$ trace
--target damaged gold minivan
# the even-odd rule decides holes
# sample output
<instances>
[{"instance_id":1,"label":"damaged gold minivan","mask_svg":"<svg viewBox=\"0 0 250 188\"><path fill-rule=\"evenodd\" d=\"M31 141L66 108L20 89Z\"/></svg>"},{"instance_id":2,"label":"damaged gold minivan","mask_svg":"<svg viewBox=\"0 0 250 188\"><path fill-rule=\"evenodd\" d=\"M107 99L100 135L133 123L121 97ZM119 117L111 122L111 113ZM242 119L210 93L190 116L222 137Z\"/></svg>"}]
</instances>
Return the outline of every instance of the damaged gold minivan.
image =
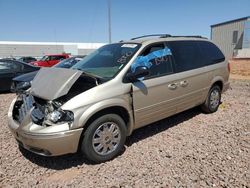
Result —
<instances>
[{"instance_id":1,"label":"damaged gold minivan","mask_svg":"<svg viewBox=\"0 0 250 188\"><path fill-rule=\"evenodd\" d=\"M30 89L16 97L11 104L8 114L9 127L21 147L38 154L48 156L54 156L82 151L89 160L97 163L109 160L117 156L124 146L126 137L132 134L133 130L196 106L201 105L201 109L207 113L215 112L220 105L221 93L229 87L229 66L224 56L217 46L210 41L202 37L160 35L159 37L149 38L145 36L132 39L128 41L105 45L89 55L70 69L54 68L42 68L38 73L33 81Z\"/></svg>"}]
</instances>

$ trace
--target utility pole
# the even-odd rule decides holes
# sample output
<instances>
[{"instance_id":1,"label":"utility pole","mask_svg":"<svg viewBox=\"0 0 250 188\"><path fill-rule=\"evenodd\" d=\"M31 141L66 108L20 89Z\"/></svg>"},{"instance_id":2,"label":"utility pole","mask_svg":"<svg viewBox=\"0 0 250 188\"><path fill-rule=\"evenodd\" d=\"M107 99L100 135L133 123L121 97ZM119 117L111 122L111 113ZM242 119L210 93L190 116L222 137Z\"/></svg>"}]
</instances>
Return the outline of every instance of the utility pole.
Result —
<instances>
[{"instance_id":1,"label":"utility pole","mask_svg":"<svg viewBox=\"0 0 250 188\"><path fill-rule=\"evenodd\" d=\"M111 0L108 0L108 25L109 29L108 27L109 33L109 43L113 42L112 41L111 36Z\"/></svg>"}]
</instances>

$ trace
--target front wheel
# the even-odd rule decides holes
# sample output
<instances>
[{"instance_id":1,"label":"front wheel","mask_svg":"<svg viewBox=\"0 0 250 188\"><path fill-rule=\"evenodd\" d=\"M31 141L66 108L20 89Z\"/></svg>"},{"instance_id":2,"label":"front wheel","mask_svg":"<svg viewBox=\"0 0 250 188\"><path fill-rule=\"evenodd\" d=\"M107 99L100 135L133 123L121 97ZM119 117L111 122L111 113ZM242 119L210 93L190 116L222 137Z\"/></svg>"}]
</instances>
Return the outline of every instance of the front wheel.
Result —
<instances>
[{"instance_id":1,"label":"front wheel","mask_svg":"<svg viewBox=\"0 0 250 188\"><path fill-rule=\"evenodd\" d=\"M82 141L81 150L86 156L88 160L92 161L96 163L104 162L112 159L118 155L121 151L124 145L126 139L127 131L126 125L123 119L119 116L115 114L108 114L100 117L90 124L90 125L86 130Z\"/></svg>"},{"instance_id":2,"label":"front wheel","mask_svg":"<svg viewBox=\"0 0 250 188\"><path fill-rule=\"evenodd\" d=\"M202 109L205 113L212 113L217 111L221 101L221 88L217 85L213 85L208 94L207 98L204 104L203 103L201 107Z\"/></svg>"}]
</instances>

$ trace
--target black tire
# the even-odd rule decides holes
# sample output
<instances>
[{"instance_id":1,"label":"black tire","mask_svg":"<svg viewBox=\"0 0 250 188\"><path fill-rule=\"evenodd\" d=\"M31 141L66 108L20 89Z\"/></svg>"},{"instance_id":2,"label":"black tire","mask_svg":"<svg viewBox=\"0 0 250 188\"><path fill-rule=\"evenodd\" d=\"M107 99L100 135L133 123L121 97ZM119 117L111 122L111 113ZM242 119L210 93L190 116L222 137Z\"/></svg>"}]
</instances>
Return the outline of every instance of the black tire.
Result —
<instances>
[{"instance_id":1,"label":"black tire","mask_svg":"<svg viewBox=\"0 0 250 188\"><path fill-rule=\"evenodd\" d=\"M99 163L103 162L108 161L116 157L122 150L126 139L127 131L126 125L124 121L119 115L113 114L107 114L100 117L91 123L84 133L83 138L81 145L81 151L86 155L87 159L95 163ZM92 143L94 135L97 130L106 123L109 124L107 123L111 122L115 124L117 129L116 130L120 129L120 140L113 151L110 150L111 153L105 154L99 154L98 151L95 151L93 143ZM109 144L111 143L112 144L114 142L109 142ZM110 130L110 129L111 128L107 129ZM107 143L108 142L104 143L107 144Z\"/></svg>"},{"instance_id":2,"label":"black tire","mask_svg":"<svg viewBox=\"0 0 250 188\"><path fill-rule=\"evenodd\" d=\"M206 113L213 113L217 111L219 106L221 102L221 89L218 85L214 85L214 87L213 85L209 91L206 101L201 106L202 111ZM217 104L216 102L216 105L213 105L211 101L212 93L215 93L213 92L218 93L219 97L218 95L219 100Z\"/></svg>"}]
</instances>

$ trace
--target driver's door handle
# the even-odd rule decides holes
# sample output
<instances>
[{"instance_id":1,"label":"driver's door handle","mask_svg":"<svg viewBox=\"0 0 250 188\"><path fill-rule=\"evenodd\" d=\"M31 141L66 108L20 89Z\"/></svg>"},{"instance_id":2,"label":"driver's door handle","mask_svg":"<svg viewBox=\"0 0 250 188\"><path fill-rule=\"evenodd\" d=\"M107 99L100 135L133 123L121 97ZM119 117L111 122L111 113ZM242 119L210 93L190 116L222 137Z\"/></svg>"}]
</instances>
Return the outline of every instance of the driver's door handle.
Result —
<instances>
[{"instance_id":1,"label":"driver's door handle","mask_svg":"<svg viewBox=\"0 0 250 188\"><path fill-rule=\"evenodd\" d=\"M172 83L168 85L168 88L172 90L176 89L177 87L177 83Z\"/></svg>"},{"instance_id":2,"label":"driver's door handle","mask_svg":"<svg viewBox=\"0 0 250 188\"><path fill-rule=\"evenodd\" d=\"M185 87L189 84L188 83L186 80L184 80L180 82L180 86Z\"/></svg>"}]
</instances>

